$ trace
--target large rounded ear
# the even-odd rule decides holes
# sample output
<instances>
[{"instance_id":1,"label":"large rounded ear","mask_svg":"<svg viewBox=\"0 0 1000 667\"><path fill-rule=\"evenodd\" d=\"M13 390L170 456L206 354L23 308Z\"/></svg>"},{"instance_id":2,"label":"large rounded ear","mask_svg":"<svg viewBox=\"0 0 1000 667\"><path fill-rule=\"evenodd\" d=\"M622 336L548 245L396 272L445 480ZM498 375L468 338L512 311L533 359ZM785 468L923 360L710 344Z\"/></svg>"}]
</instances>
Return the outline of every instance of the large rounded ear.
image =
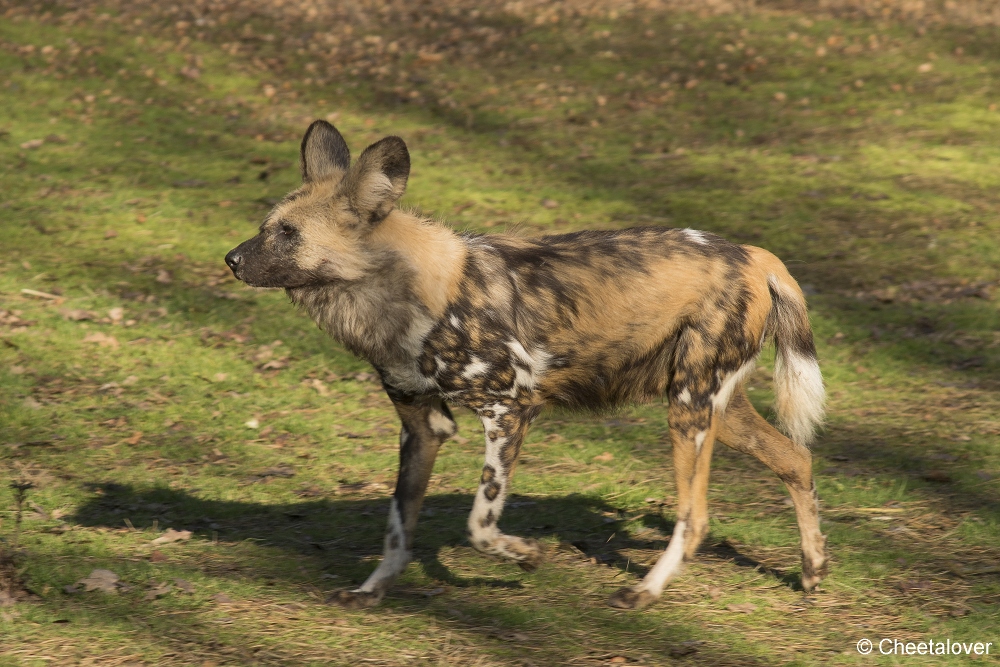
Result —
<instances>
[{"instance_id":1,"label":"large rounded ear","mask_svg":"<svg viewBox=\"0 0 1000 667\"><path fill-rule=\"evenodd\" d=\"M340 192L348 197L353 207L365 222L376 224L387 216L405 191L410 169L410 158L405 142L398 136L389 136L366 148L342 182Z\"/></svg>"},{"instance_id":2,"label":"large rounded ear","mask_svg":"<svg viewBox=\"0 0 1000 667\"><path fill-rule=\"evenodd\" d=\"M300 151L303 182L308 182L321 180L334 174L346 172L350 166L350 151L343 137L334 126L324 120L318 120L313 122L307 130L302 141Z\"/></svg>"}]
</instances>

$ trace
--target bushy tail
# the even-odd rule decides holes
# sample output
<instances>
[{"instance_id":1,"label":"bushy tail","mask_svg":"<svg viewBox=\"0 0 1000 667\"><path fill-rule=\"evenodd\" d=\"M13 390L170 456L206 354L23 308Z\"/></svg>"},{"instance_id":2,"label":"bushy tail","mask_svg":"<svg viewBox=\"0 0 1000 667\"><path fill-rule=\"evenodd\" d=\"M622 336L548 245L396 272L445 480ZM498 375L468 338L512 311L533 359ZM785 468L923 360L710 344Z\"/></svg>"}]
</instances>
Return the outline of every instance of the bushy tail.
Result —
<instances>
[{"instance_id":1,"label":"bushy tail","mask_svg":"<svg viewBox=\"0 0 1000 667\"><path fill-rule=\"evenodd\" d=\"M774 377L775 404L779 428L798 444L807 445L814 439L816 429L821 425L824 417L825 391L803 296L790 277L791 285L783 284L777 275L769 274L768 284L772 299L772 307L768 324L769 334L773 336L776 346L776 357Z\"/></svg>"}]
</instances>

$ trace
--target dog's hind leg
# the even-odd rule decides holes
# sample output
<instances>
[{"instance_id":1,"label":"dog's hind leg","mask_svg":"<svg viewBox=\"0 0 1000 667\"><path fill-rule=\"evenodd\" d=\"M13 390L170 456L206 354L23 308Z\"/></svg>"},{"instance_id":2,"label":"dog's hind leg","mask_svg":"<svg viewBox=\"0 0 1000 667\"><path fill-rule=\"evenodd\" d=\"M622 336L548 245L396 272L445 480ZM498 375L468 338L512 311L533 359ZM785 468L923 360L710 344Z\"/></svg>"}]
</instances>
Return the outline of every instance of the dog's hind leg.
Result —
<instances>
[{"instance_id":1,"label":"dog's hind leg","mask_svg":"<svg viewBox=\"0 0 1000 667\"><path fill-rule=\"evenodd\" d=\"M723 443L736 450L753 456L770 468L786 484L793 502L800 531L803 567L802 578L803 588L808 591L815 587L827 572L826 538L821 532L816 491L812 473L812 457L808 448L794 442L780 433L757 413L741 387L734 393L720 427L719 438Z\"/></svg>"},{"instance_id":2,"label":"dog's hind leg","mask_svg":"<svg viewBox=\"0 0 1000 667\"><path fill-rule=\"evenodd\" d=\"M337 592L332 601L351 608L369 607L378 603L412 558L412 544L415 527L438 450L442 442L455 433L456 425L447 407L440 398L429 396L411 396L390 394L402 422L400 438L400 470L391 505L383 559L377 568L358 589Z\"/></svg>"},{"instance_id":3,"label":"dog's hind leg","mask_svg":"<svg viewBox=\"0 0 1000 667\"><path fill-rule=\"evenodd\" d=\"M509 487L523 439L530 423L537 414L537 408L524 408L512 402L485 406L477 411L483 423L486 437L486 456L479 486L468 522L469 539L473 547L482 552L515 562L525 571L532 571L539 565L545 555L538 541L502 534L497 525Z\"/></svg>"},{"instance_id":4,"label":"dog's hind leg","mask_svg":"<svg viewBox=\"0 0 1000 667\"><path fill-rule=\"evenodd\" d=\"M675 480L678 500L677 519L671 539L666 550L639 584L617 590L608 601L611 606L624 609L641 609L656 600L669 580L678 574L684 560L693 556L708 530L707 491L716 424L711 405L694 406L690 402L673 398L669 410L670 435L673 451Z\"/></svg>"}]
</instances>

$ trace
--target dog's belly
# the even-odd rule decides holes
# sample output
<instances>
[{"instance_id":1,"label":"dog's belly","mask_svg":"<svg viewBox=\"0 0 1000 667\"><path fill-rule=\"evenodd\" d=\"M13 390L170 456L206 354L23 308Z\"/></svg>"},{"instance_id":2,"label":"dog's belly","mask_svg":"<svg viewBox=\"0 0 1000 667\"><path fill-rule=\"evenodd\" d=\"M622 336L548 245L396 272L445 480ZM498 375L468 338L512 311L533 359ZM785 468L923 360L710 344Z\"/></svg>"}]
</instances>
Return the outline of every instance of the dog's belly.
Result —
<instances>
[{"instance_id":1,"label":"dog's belly","mask_svg":"<svg viewBox=\"0 0 1000 667\"><path fill-rule=\"evenodd\" d=\"M543 401L575 409L600 410L664 397L670 381L672 360L675 344L671 337L648 349L637 349L625 343L609 345L599 349L583 350L576 353L559 355L565 362L552 366L533 389Z\"/></svg>"},{"instance_id":2,"label":"dog's belly","mask_svg":"<svg viewBox=\"0 0 1000 667\"><path fill-rule=\"evenodd\" d=\"M670 380L670 370L675 344L672 337L650 348L638 349L626 343L616 343L600 346L564 348L551 351L542 345L526 346L514 341L488 348L435 356L430 364L425 364L425 380L434 385L438 393L451 402L475 409L498 403L511 402L534 405L554 404L574 409L599 410L664 397Z\"/></svg>"}]
</instances>

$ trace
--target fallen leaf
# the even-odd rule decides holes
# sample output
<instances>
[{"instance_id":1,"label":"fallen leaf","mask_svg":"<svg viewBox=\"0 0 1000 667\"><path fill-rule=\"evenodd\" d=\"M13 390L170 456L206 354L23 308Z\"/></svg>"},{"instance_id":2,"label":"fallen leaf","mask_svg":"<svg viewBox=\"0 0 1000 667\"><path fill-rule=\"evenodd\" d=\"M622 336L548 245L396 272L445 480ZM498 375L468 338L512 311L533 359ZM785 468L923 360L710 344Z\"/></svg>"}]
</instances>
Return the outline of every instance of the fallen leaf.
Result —
<instances>
[{"instance_id":1,"label":"fallen leaf","mask_svg":"<svg viewBox=\"0 0 1000 667\"><path fill-rule=\"evenodd\" d=\"M594 461L604 462L608 462L614 459L614 455L609 452L605 452L601 454L593 457Z\"/></svg>"},{"instance_id":2,"label":"fallen leaf","mask_svg":"<svg viewBox=\"0 0 1000 667\"><path fill-rule=\"evenodd\" d=\"M719 599L723 593L722 588L715 586L709 588L708 594L711 600L715 600Z\"/></svg>"},{"instance_id":3,"label":"fallen leaf","mask_svg":"<svg viewBox=\"0 0 1000 667\"><path fill-rule=\"evenodd\" d=\"M64 318L71 321L94 320L98 315L92 311L77 309L71 309L62 311Z\"/></svg>"},{"instance_id":4,"label":"fallen leaf","mask_svg":"<svg viewBox=\"0 0 1000 667\"><path fill-rule=\"evenodd\" d=\"M125 442L130 445L137 445L140 441L142 437L143 433L141 431L137 431L132 434Z\"/></svg>"},{"instance_id":5,"label":"fallen leaf","mask_svg":"<svg viewBox=\"0 0 1000 667\"><path fill-rule=\"evenodd\" d=\"M101 347L109 347L113 349L118 349L120 345L119 341L114 336L110 336L101 332L94 332L87 335L83 340L83 342L96 343Z\"/></svg>"},{"instance_id":6,"label":"fallen leaf","mask_svg":"<svg viewBox=\"0 0 1000 667\"><path fill-rule=\"evenodd\" d=\"M163 544L186 540L190 539L192 534L191 531L185 530L177 531L171 528L166 531L163 535L151 541L152 544Z\"/></svg>"},{"instance_id":7,"label":"fallen leaf","mask_svg":"<svg viewBox=\"0 0 1000 667\"><path fill-rule=\"evenodd\" d=\"M559 206L559 202L549 198L544 198L546 199L541 200L541 206L547 209L554 209Z\"/></svg>"},{"instance_id":8,"label":"fallen leaf","mask_svg":"<svg viewBox=\"0 0 1000 667\"><path fill-rule=\"evenodd\" d=\"M36 149L40 147L44 144L44 139L33 139L20 144L20 148L27 150Z\"/></svg>"},{"instance_id":9,"label":"fallen leaf","mask_svg":"<svg viewBox=\"0 0 1000 667\"><path fill-rule=\"evenodd\" d=\"M188 593L193 593L195 590L195 586L188 581L180 578L175 578L174 581L175 585L180 589Z\"/></svg>"},{"instance_id":10,"label":"fallen leaf","mask_svg":"<svg viewBox=\"0 0 1000 667\"><path fill-rule=\"evenodd\" d=\"M917 70L921 73L927 73L933 70L934 67L932 63L927 62L922 64L918 66Z\"/></svg>"},{"instance_id":11,"label":"fallen leaf","mask_svg":"<svg viewBox=\"0 0 1000 667\"><path fill-rule=\"evenodd\" d=\"M124 309L120 307L111 308L108 312L108 315L112 321L112 322L116 324L121 322L123 318L124 314Z\"/></svg>"},{"instance_id":12,"label":"fallen leaf","mask_svg":"<svg viewBox=\"0 0 1000 667\"><path fill-rule=\"evenodd\" d=\"M170 284L172 281L172 277L169 271L164 269L160 269L156 277L156 282L163 284Z\"/></svg>"},{"instance_id":13,"label":"fallen leaf","mask_svg":"<svg viewBox=\"0 0 1000 667\"><path fill-rule=\"evenodd\" d=\"M115 573L109 570L103 569L96 569L91 572L89 576L78 581L77 584L82 584L87 592L98 590L108 593L116 593L118 589L118 584L120 577Z\"/></svg>"},{"instance_id":14,"label":"fallen leaf","mask_svg":"<svg viewBox=\"0 0 1000 667\"><path fill-rule=\"evenodd\" d=\"M244 423L244 427L245 426L250 429L255 429L259 428L259 419L253 418Z\"/></svg>"},{"instance_id":15,"label":"fallen leaf","mask_svg":"<svg viewBox=\"0 0 1000 667\"><path fill-rule=\"evenodd\" d=\"M329 391L325 383L319 379L313 378L305 382L306 385L316 390L319 394L321 396L325 397L329 395Z\"/></svg>"},{"instance_id":16,"label":"fallen leaf","mask_svg":"<svg viewBox=\"0 0 1000 667\"><path fill-rule=\"evenodd\" d=\"M144 595L144 599L148 601L161 597L169 593L174 587L168 583L161 583L163 584L156 585Z\"/></svg>"},{"instance_id":17,"label":"fallen leaf","mask_svg":"<svg viewBox=\"0 0 1000 667\"><path fill-rule=\"evenodd\" d=\"M118 235L117 231L113 230L114 229L110 229L105 232L104 237L105 239L109 239L116 238Z\"/></svg>"},{"instance_id":18,"label":"fallen leaf","mask_svg":"<svg viewBox=\"0 0 1000 667\"><path fill-rule=\"evenodd\" d=\"M423 62L428 63L437 63L443 61L444 55L440 53L436 53L428 51L422 50L417 53L418 59Z\"/></svg>"},{"instance_id":19,"label":"fallen leaf","mask_svg":"<svg viewBox=\"0 0 1000 667\"><path fill-rule=\"evenodd\" d=\"M154 550L150 557L150 561L155 563L164 562L168 560L167 556L158 550Z\"/></svg>"}]
</instances>

